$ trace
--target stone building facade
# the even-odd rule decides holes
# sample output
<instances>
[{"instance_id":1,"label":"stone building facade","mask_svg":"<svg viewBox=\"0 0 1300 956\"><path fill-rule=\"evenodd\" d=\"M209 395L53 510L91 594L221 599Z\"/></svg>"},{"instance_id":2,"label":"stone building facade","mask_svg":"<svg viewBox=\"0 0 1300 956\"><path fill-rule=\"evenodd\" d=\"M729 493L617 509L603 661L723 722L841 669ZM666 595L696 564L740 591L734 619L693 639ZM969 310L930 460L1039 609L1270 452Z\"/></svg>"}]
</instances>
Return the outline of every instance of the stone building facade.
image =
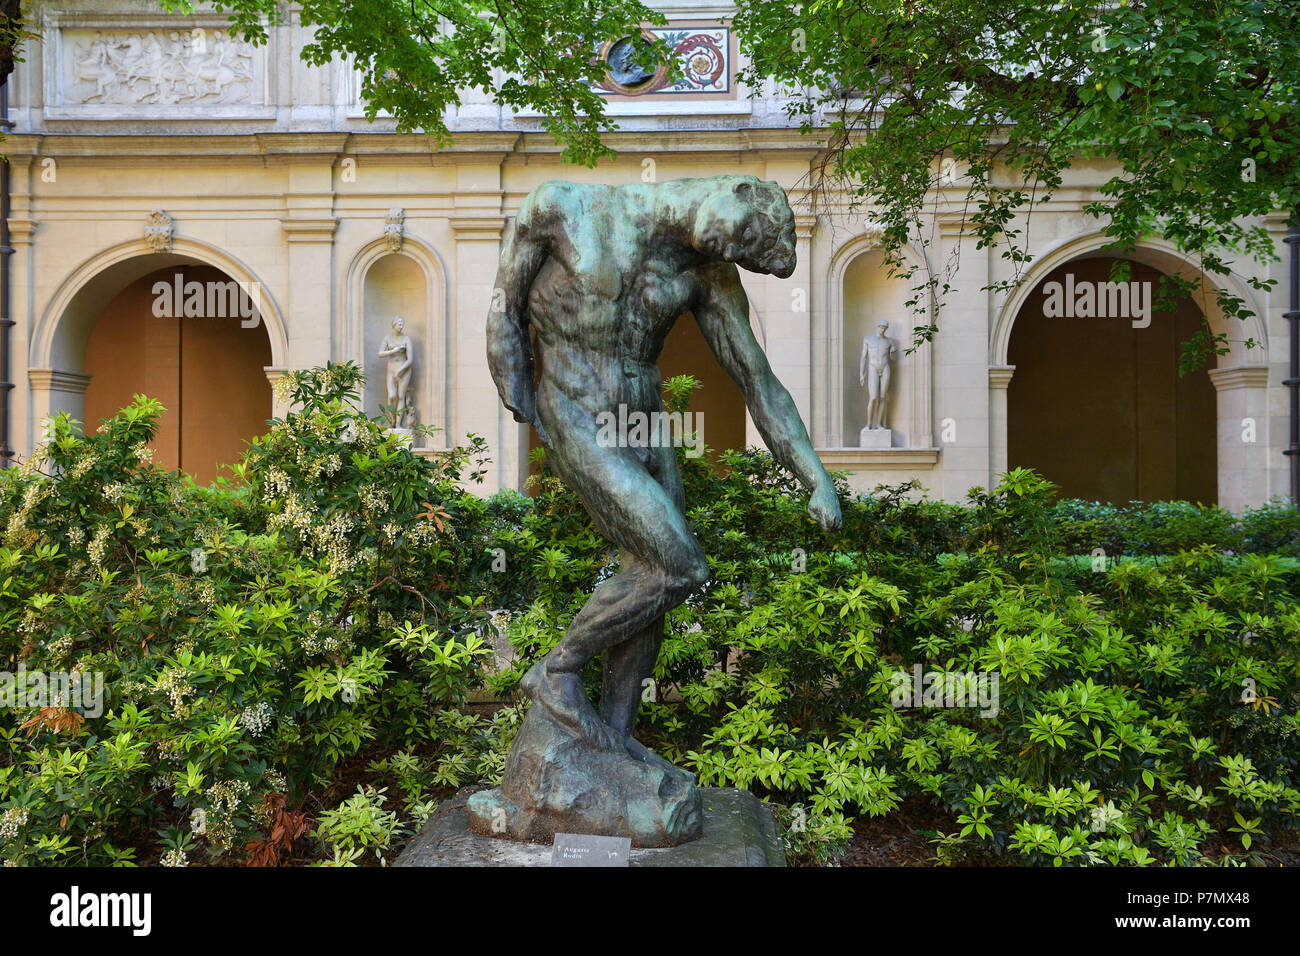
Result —
<instances>
[{"instance_id":1,"label":"stone building facade","mask_svg":"<svg viewBox=\"0 0 1300 956\"><path fill-rule=\"evenodd\" d=\"M1103 164L1080 164L1028 223L1033 262L1014 292L984 292L1010 269L996 250L980 249L963 221L961 181L940 185L927 221L928 244L907 250L914 262L940 271L959 261L943 303L910 310L911 282L887 276L870 219L832 194L813 207L806 192L817 146L791 125L779 97L738 84L739 55L723 4L667 2L671 36L693 71L679 87L616 73L607 92L622 129L608 138L619 157L594 169L566 166L536 116L510 114L485 98L470 96L449 118L456 142L438 150L423 136L396 134L391 119L365 120L358 73L344 62L309 67L298 56L305 34L295 14L259 48L231 37L221 14L172 15L139 0L74 0L33 4L40 35L11 79L12 132L4 146L12 162L13 444L21 455L40 440L43 419L60 410L92 423L141 390L160 397L169 408L159 440L159 459L209 480L276 413L270 385L285 370L353 359L367 370L366 405L373 414L384 399L379 342L398 313L415 345L414 400L418 421L442 428L431 452L476 433L487 439L494 459L486 488L523 487L530 435L501 408L485 360L485 323L498 256L523 197L549 178L614 184L746 172L785 186L796 211L799 264L788 280L745 274L753 327L829 467L846 471L859 490L918 478L932 496L955 500L1014 465L1035 466L1073 495L1113 499L1186 497L1242 509L1287 491L1285 263L1243 263L1227 285L1257 313L1247 322L1223 323L1210 292L1147 321L1050 305L1052 282L1070 290L1106 280L1105 241L1084 208L1111 173ZM688 319L672 335L660 365L666 375L689 370L706 383L699 400L708 445L762 444L738 394ZM867 413L858 371L862 341L883 317L898 345L889 394L887 439L861 434ZM1205 316L1232 344L1213 369L1177 377L1177 342ZM1152 241L1135 252L1135 282L1174 272L1199 278L1198 268L1165 242ZM222 291L231 280L256 303L257 322L244 321ZM230 306L184 315L192 282ZM911 327L934 320L940 331L932 343L909 352ZM1250 289L1249 275L1279 280L1272 295ZM1286 218L1267 221L1281 251Z\"/></svg>"}]
</instances>

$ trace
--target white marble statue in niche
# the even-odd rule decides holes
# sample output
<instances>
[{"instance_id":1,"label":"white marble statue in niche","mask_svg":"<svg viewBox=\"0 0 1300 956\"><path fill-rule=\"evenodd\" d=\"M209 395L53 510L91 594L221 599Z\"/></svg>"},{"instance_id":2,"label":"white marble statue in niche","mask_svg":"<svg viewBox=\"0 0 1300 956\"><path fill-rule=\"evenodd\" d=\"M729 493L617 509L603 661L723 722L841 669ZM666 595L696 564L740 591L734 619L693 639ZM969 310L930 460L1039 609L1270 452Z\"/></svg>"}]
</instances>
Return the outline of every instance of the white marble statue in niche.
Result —
<instances>
[{"instance_id":1,"label":"white marble statue in niche","mask_svg":"<svg viewBox=\"0 0 1300 956\"><path fill-rule=\"evenodd\" d=\"M414 426L415 411L410 392L414 357L414 348L411 338L405 334L405 319L400 315L395 315L392 322L392 333L381 340L378 357L387 359L386 387L391 429L408 430Z\"/></svg>"},{"instance_id":2,"label":"white marble statue in niche","mask_svg":"<svg viewBox=\"0 0 1300 956\"><path fill-rule=\"evenodd\" d=\"M892 373L892 362L898 350L897 345L886 335L889 325L888 320L882 320L877 324L877 334L864 337L859 366L860 385L866 389L868 423L860 432L860 448L889 448L892 442L892 432L887 423L887 410L888 394Z\"/></svg>"}]
</instances>

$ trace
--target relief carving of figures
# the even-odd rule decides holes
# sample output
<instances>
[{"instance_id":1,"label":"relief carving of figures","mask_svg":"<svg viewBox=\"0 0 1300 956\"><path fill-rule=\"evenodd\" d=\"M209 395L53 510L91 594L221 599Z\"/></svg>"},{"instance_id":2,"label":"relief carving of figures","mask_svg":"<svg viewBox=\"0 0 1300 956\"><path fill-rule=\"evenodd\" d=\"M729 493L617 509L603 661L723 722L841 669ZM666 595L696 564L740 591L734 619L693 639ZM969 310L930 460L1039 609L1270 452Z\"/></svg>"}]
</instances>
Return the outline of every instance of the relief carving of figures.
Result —
<instances>
[{"instance_id":1,"label":"relief carving of figures","mask_svg":"<svg viewBox=\"0 0 1300 956\"><path fill-rule=\"evenodd\" d=\"M130 33L98 32L92 38L71 44L71 70L65 102L133 105L229 102L247 98L253 75L251 45L222 31L197 28L191 31ZM238 97L234 95L240 84L246 87Z\"/></svg>"}]
</instances>

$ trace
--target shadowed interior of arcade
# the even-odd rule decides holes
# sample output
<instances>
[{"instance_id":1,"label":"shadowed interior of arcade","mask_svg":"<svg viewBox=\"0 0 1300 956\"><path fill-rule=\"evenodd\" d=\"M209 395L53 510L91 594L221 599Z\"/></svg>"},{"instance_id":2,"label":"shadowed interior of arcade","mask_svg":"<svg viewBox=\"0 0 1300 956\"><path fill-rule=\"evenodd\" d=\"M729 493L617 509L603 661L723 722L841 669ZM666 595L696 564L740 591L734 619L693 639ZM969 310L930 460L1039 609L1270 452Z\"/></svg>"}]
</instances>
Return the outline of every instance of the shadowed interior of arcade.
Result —
<instances>
[{"instance_id":1,"label":"shadowed interior of arcade","mask_svg":"<svg viewBox=\"0 0 1300 956\"><path fill-rule=\"evenodd\" d=\"M1203 325L1202 312L1191 299L1183 299L1173 313L1155 311L1153 299L1160 273L1148 265L1133 261L1128 290L1107 290L1112 259L1096 256L1063 264L1044 278L1020 310L1011 333L1007 363L1016 367L1008 388L1008 467L1032 467L1060 486L1060 495L1121 504L1133 500L1179 499L1207 503L1216 503L1216 392L1205 368L1179 376L1180 346Z\"/></svg>"},{"instance_id":2,"label":"shadowed interior of arcade","mask_svg":"<svg viewBox=\"0 0 1300 956\"><path fill-rule=\"evenodd\" d=\"M153 444L156 463L165 468L183 470L204 484L216 478L224 465L240 461L250 440L265 432L272 413L272 394L265 370L271 363L271 346L261 320L254 325L233 311L229 275L211 266L184 264L161 269L132 281L105 304L86 340L84 371L91 376L85 395L85 430L94 431L100 420L112 416L139 392L159 400L166 408ZM202 306L194 293L202 289Z\"/></svg>"}]
</instances>

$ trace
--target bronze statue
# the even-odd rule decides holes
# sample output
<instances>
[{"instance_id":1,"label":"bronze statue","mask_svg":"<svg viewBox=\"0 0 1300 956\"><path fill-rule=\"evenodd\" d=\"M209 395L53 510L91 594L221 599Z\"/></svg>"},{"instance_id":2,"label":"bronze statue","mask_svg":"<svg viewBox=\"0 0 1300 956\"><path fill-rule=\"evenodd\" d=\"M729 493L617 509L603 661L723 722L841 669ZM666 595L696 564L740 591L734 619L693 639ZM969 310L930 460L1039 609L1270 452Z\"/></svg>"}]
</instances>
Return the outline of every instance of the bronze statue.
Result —
<instances>
[{"instance_id":1,"label":"bronze statue","mask_svg":"<svg viewBox=\"0 0 1300 956\"><path fill-rule=\"evenodd\" d=\"M496 299L504 306L487 317L488 360L502 400L517 420L535 426L553 470L578 494L602 535L620 548L621 570L597 588L558 645L527 674L522 685L534 702L511 750L501 788L473 795L469 804L475 830L526 839L545 839L559 831L631 836L639 846L670 845L699 837L703 811L694 777L653 754L632 736L644 681L651 675L663 636L664 615L709 579L708 563L683 514L683 491L673 448L599 440L597 417L626 404L633 411L662 412L658 357L669 330L683 313L691 312L718 360L743 391L751 416L774 456L813 491L807 510L825 530L840 526L840 503L787 391L777 380L750 329L749 304L736 267L787 278L796 266L794 217L781 187L749 175L614 186L551 182L539 186L522 203L514 232L501 254ZM599 714L588 700L580 678L583 666L603 653L603 689ZM536 390L530 329L535 333L542 374Z\"/></svg>"}]
</instances>

